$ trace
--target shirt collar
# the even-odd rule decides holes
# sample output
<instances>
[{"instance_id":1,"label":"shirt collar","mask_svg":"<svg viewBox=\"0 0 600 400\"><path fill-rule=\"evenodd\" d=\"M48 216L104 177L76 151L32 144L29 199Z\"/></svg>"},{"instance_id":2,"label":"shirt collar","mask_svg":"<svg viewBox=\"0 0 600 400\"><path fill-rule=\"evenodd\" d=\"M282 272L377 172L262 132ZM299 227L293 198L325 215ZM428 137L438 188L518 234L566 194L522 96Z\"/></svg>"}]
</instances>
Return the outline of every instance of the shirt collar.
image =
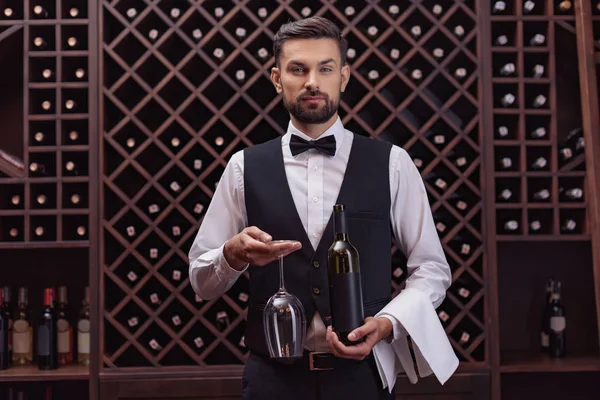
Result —
<instances>
[{"instance_id":1,"label":"shirt collar","mask_svg":"<svg viewBox=\"0 0 600 400\"><path fill-rule=\"evenodd\" d=\"M303 139L308 141L321 139L327 136L333 135L336 140L336 154L342 143L345 135L345 129L339 116L338 116L334 124L319 136L315 139L313 139L302 132L296 128L290 119L287 131L284 136L284 140L282 144L285 146L289 145L291 135L296 135Z\"/></svg>"}]
</instances>

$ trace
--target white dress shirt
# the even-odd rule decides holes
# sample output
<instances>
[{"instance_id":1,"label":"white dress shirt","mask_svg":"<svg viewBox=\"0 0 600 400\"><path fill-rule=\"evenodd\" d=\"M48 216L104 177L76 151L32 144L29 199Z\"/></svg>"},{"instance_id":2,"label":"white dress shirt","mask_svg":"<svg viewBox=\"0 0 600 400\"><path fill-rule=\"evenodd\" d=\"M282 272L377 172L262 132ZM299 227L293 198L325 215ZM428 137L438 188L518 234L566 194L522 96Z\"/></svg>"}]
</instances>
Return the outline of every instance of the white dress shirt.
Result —
<instances>
[{"instance_id":1,"label":"white dress shirt","mask_svg":"<svg viewBox=\"0 0 600 400\"><path fill-rule=\"evenodd\" d=\"M393 146L390 153L389 172L391 200L390 215L392 227L399 249L406 255L408 272L405 289L375 316L389 318L393 326L393 340L379 342L373 349L383 387L393 388L398 373L404 370L412 383L417 380L407 341L407 335L411 336L415 350L416 361L421 377L434 373L442 384L451 376L459 363L434 310L443 302L451 280L451 272L436 231L422 177L407 152L398 146ZM208 299L219 297L230 289L244 270L238 271L229 266L223 255L223 247L226 241L247 227L247 220L244 193L244 153L240 151L232 156L224 172L189 253L190 270L189 274L192 287L201 298ZM297 211L313 247L317 248L330 216L342 182L353 142L353 134L344 128L340 118L318 138L334 135L336 139L336 155L331 157L312 149L292 157L289 145L291 135L297 135L306 140L313 140L294 127L290 120L287 132L282 138L282 148L285 171ZM305 347L315 351L330 351L326 342L326 328L317 312L312 318L307 333Z\"/></svg>"}]
</instances>

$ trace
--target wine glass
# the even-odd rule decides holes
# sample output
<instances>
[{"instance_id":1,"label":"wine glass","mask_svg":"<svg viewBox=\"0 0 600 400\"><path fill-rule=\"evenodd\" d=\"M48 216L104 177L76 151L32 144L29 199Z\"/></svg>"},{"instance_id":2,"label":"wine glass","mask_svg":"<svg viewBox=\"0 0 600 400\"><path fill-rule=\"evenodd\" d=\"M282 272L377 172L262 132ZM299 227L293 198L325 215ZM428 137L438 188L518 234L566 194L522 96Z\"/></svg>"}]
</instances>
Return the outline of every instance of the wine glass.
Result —
<instances>
[{"instance_id":1,"label":"wine glass","mask_svg":"<svg viewBox=\"0 0 600 400\"><path fill-rule=\"evenodd\" d=\"M279 268L280 286L278 291L270 298L265 307L263 314L263 323L266 340L271 358L275 358L285 363L291 363L303 356L306 327L306 320L304 308L300 300L292 294L286 291L284 284L283 261L283 255L279 255L278 259L279 263ZM290 241L280 240L269 242L272 244L285 243Z\"/></svg>"}]
</instances>

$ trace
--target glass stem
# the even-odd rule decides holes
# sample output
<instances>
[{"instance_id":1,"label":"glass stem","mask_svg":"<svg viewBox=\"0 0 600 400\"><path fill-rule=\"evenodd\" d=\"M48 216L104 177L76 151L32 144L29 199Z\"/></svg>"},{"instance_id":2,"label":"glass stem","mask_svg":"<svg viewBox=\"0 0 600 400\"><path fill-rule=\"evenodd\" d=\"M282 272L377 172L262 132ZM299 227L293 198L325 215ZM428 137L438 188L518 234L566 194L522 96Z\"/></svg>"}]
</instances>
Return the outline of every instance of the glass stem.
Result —
<instances>
[{"instance_id":1,"label":"glass stem","mask_svg":"<svg viewBox=\"0 0 600 400\"><path fill-rule=\"evenodd\" d=\"M279 265L280 283L280 291L285 291L284 283L283 266L283 257L281 256L279 256Z\"/></svg>"}]
</instances>

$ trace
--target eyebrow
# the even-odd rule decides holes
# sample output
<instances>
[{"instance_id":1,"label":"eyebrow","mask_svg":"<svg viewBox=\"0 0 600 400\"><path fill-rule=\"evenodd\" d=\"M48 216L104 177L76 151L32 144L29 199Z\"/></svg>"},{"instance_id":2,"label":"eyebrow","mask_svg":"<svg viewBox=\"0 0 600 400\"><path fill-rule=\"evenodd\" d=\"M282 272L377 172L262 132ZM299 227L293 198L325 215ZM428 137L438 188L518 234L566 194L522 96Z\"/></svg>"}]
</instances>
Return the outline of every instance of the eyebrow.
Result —
<instances>
[{"instance_id":1,"label":"eyebrow","mask_svg":"<svg viewBox=\"0 0 600 400\"><path fill-rule=\"evenodd\" d=\"M288 65L306 66L306 64L300 61L296 60L292 60L288 62ZM321 66L330 63L336 63L335 59L331 58L319 62L318 65Z\"/></svg>"}]
</instances>

